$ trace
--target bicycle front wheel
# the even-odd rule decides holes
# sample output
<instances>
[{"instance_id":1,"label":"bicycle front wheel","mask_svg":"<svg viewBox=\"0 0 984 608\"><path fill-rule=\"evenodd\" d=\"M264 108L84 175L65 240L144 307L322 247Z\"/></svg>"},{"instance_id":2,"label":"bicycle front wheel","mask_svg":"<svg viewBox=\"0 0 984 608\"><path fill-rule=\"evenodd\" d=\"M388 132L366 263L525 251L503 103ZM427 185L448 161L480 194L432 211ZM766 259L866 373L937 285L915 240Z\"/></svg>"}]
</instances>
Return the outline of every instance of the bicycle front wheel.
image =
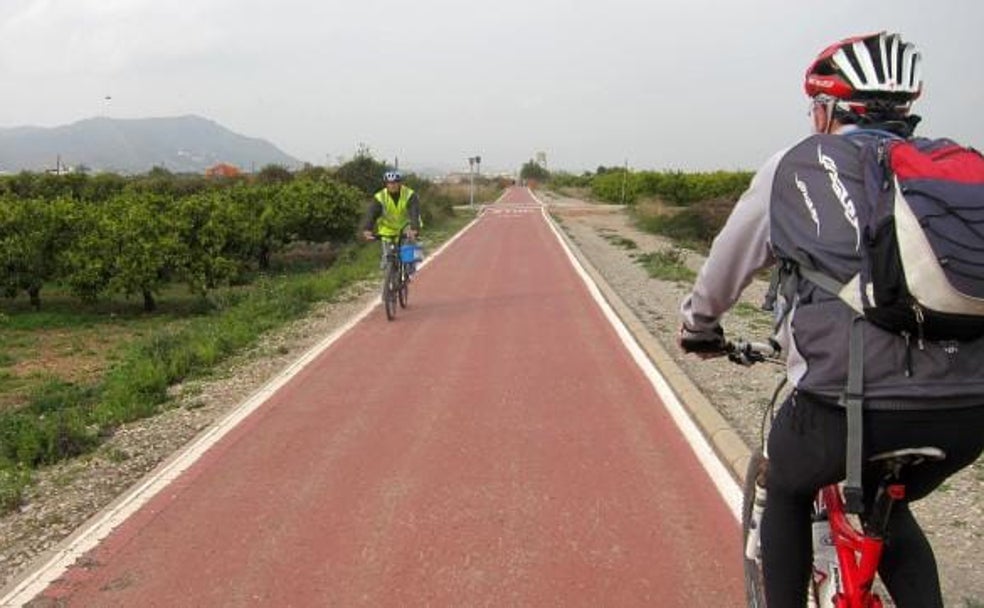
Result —
<instances>
[{"instance_id":1,"label":"bicycle front wheel","mask_svg":"<svg viewBox=\"0 0 984 608\"><path fill-rule=\"evenodd\" d=\"M751 541L754 550L758 551L757 530L753 530L753 513L756 491L756 480L766 464L765 458L760 451L755 451L750 459L744 480L742 511L742 558L744 574L747 604L749 608L766 608L764 582L760 559L749 559L747 549L749 542L749 534L755 535Z\"/></svg>"},{"instance_id":2,"label":"bicycle front wheel","mask_svg":"<svg viewBox=\"0 0 984 608\"><path fill-rule=\"evenodd\" d=\"M406 308L408 301L409 278L408 265L401 263L400 278L398 293L399 304L401 308Z\"/></svg>"},{"instance_id":3,"label":"bicycle front wheel","mask_svg":"<svg viewBox=\"0 0 984 608\"><path fill-rule=\"evenodd\" d=\"M397 302L399 287L399 271L398 264L394 263L389 263L387 269L383 282L382 295L382 299L386 314L388 320L393 320L396 314Z\"/></svg>"}]
</instances>

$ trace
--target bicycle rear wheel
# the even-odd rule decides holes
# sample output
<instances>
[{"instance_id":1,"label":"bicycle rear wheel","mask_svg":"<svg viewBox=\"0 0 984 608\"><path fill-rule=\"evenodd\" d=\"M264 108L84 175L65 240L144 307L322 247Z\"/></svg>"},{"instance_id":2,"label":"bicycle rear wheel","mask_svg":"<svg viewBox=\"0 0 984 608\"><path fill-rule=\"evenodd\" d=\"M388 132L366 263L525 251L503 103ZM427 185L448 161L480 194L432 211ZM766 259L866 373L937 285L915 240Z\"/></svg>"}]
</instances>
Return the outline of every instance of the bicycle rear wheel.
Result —
<instances>
[{"instance_id":1,"label":"bicycle rear wheel","mask_svg":"<svg viewBox=\"0 0 984 608\"><path fill-rule=\"evenodd\" d=\"M387 270L384 278L382 292L382 299L386 314L388 320L393 320L396 314L399 285L399 269L397 263L391 262L387 265Z\"/></svg>"},{"instance_id":2,"label":"bicycle rear wheel","mask_svg":"<svg viewBox=\"0 0 984 608\"><path fill-rule=\"evenodd\" d=\"M766 464L765 459L761 452L755 451L750 459L744 480L742 511L742 558L744 574L747 606L751 608L766 608L764 584L760 560L749 559L745 551L749 534L752 529L752 516L756 490L756 481L760 471Z\"/></svg>"}]
</instances>

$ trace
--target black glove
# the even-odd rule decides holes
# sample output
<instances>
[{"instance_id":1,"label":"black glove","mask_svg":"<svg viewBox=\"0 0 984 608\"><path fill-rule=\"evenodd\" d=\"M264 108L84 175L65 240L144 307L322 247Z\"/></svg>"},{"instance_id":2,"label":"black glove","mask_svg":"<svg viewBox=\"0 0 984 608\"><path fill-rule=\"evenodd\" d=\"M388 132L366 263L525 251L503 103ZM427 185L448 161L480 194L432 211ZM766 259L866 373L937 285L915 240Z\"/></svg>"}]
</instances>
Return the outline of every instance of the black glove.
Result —
<instances>
[{"instance_id":1,"label":"black glove","mask_svg":"<svg viewBox=\"0 0 984 608\"><path fill-rule=\"evenodd\" d=\"M721 355L725 354L726 343L723 329L720 325L716 325L711 329L700 331L691 330L684 325L682 325L679 332L678 341L679 345L684 352L705 355Z\"/></svg>"}]
</instances>

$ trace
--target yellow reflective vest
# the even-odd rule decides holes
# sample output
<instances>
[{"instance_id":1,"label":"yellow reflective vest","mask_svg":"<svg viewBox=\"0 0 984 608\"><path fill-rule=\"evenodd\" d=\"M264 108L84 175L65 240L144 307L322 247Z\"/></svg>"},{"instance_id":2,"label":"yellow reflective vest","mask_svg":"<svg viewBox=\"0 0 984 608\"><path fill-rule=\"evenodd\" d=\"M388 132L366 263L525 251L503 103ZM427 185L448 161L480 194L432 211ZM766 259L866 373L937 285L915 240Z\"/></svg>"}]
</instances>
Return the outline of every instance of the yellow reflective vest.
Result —
<instances>
[{"instance_id":1,"label":"yellow reflective vest","mask_svg":"<svg viewBox=\"0 0 984 608\"><path fill-rule=\"evenodd\" d=\"M410 199L415 192L404 184L401 188L398 200L394 200L387 189L383 189L377 192L374 197L380 204L382 208L382 215L377 219L376 228L378 233L384 237L396 237L400 231L409 221L409 212L408 207Z\"/></svg>"}]
</instances>

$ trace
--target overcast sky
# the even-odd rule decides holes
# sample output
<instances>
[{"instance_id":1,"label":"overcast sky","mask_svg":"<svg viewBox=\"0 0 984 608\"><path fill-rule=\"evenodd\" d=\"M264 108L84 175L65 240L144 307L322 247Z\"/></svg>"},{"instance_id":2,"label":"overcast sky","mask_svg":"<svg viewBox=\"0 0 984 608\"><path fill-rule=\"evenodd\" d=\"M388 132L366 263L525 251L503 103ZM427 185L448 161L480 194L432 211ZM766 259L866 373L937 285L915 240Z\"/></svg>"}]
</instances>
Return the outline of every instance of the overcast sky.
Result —
<instances>
[{"instance_id":1,"label":"overcast sky","mask_svg":"<svg viewBox=\"0 0 984 608\"><path fill-rule=\"evenodd\" d=\"M802 80L806 66L827 44L848 36L885 29L900 32L923 52L925 89L916 111L925 118L920 132L948 135L984 147L984 2L977 0L758 0L594 0L501 0L478 2L440 0L49 0L0 0L0 126L56 126L95 116L134 118L196 114L243 134L266 139L297 158L320 165L350 156L364 143L380 160L398 157L403 168L467 168L467 156L482 155L484 170L516 170L539 151L545 153L549 169L579 171L626 163L634 169L753 169L773 152L809 131Z\"/></svg>"}]
</instances>

